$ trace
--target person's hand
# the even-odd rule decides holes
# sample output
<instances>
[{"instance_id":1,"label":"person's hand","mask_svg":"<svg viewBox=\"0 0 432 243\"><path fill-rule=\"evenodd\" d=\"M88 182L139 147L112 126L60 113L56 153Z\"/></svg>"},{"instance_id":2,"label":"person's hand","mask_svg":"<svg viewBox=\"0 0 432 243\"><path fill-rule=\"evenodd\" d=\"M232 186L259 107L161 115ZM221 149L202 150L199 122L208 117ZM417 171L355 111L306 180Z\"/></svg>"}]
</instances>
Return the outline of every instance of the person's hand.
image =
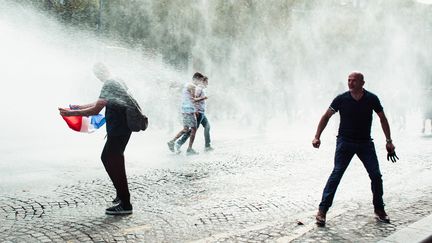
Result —
<instances>
[{"instance_id":1,"label":"person's hand","mask_svg":"<svg viewBox=\"0 0 432 243\"><path fill-rule=\"evenodd\" d=\"M60 113L60 115L65 116L71 116L72 114L71 115L71 111L70 109L62 108L58 108L58 109Z\"/></svg>"},{"instance_id":2,"label":"person's hand","mask_svg":"<svg viewBox=\"0 0 432 243\"><path fill-rule=\"evenodd\" d=\"M72 110L80 109L80 106L78 105L69 105L69 108Z\"/></svg>"},{"instance_id":3,"label":"person's hand","mask_svg":"<svg viewBox=\"0 0 432 243\"><path fill-rule=\"evenodd\" d=\"M395 152L395 146L391 143L393 142L388 142L386 145L386 149L388 153L387 154L387 159L388 161L392 161L394 164L398 159L399 161L399 159Z\"/></svg>"},{"instance_id":4,"label":"person's hand","mask_svg":"<svg viewBox=\"0 0 432 243\"><path fill-rule=\"evenodd\" d=\"M390 152L388 153L393 152L394 152L395 148L395 147L391 141L386 143L386 148L387 152Z\"/></svg>"},{"instance_id":5,"label":"person's hand","mask_svg":"<svg viewBox=\"0 0 432 243\"><path fill-rule=\"evenodd\" d=\"M318 138L314 138L312 142L313 147L315 148L319 148L321 143L320 139Z\"/></svg>"},{"instance_id":6,"label":"person's hand","mask_svg":"<svg viewBox=\"0 0 432 243\"><path fill-rule=\"evenodd\" d=\"M396 155L395 151L391 152L388 152L387 156L387 160L390 161L392 161L394 163L398 160L399 160L398 156Z\"/></svg>"}]
</instances>

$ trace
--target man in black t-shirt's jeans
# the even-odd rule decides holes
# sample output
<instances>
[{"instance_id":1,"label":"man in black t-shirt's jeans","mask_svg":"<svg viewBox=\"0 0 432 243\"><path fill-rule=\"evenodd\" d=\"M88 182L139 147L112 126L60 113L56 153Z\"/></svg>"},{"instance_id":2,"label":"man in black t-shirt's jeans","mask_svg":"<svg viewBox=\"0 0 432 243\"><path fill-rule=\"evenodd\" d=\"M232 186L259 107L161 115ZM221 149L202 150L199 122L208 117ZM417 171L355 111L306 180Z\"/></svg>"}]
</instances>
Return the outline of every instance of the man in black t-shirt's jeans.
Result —
<instances>
[{"instance_id":1,"label":"man in black t-shirt's jeans","mask_svg":"<svg viewBox=\"0 0 432 243\"><path fill-rule=\"evenodd\" d=\"M127 87L122 83L110 78L110 74L106 66L101 63L96 63L93 69L95 76L104 83L98 100L93 103L85 105L79 105L71 106L72 110L59 108L61 116L84 116L97 115L105 107L105 111L107 138L101 157L104 166L116 190L117 196L113 201L116 205L106 209L106 214L116 215L132 213L132 206L130 202L130 197L125 168L124 151L131 135L131 131L127 125L126 116L126 106L128 103Z\"/></svg>"},{"instance_id":2,"label":"man in black t-shirt's jeans","mask_svg":"<svg viewBox=\"0 0 432 243\"><path fill-rule=\"evenodd\" d=\"M386 148L388 152L387 158L395 162L397 157L395 153L395 147L392 142L389 124L385 115L383 109L377 96L363 89L364 81L363 73L353 72L348 76L348 83L349 91L341 94L334 99L329 108L320 120L315 137L311 144L317 149L321 145L320 137L330 118L334 114L339 111L340 115L340 122L334 162L334 168L328 180L323 192L322 198L316 218L316 222L318 226L324 226L328 209L331 207L337 188L342 177L352 158L356 154L362 162L368 173L371 180L371 187L373 195L373 201L375 216L379 221L389 223L390 220L384 209L383 194L383 185L382 178L374 145L370 135L373 111L375 111L380 119L381 125L386 138Z\"/></svg>"}]
</instances>

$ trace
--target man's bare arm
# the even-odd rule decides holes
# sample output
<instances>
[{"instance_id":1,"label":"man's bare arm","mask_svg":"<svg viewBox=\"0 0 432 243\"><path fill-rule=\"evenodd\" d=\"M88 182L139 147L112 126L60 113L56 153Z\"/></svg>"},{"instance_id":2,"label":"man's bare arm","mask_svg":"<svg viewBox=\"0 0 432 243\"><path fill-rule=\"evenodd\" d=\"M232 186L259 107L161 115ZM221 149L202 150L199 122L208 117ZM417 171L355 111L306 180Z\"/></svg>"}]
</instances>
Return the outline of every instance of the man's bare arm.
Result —
<instances>
[{"instance_id":1,"label":"man's bare arm","mask_svg":"<svg viewBox=\"0 0 432 243\"><path fill-rule=\"evenodd\" d=\"M99 114L100 111L106 106L107 102L106 100L102 99L98 99L94 104L94 105L83 109L73 110L66 109L62 108L59 108L60 114L64 116L89 116Z\"/></svg>"},{"instance_id":2,"label":"man's bare arm","mask_svg":"<svg viewBox=\"0 0 432 243\"><path fill-rule=\"evenodd\" d=\"M93 102L93 103L81 105L70 105L70 108L73 109L83 109L92 107L96 105L96 102Z\"/></svg>"},{"instance_id":3,"label":"man's bare arm","mask_svg":"<svg viewBox=\"0 0 432 243\"><path fill-rule=\"evenodd\" d=\"M96 103L98 102L93 102L93 103L82 105L80 105L80 109L90 108L91 107L96 106Z\"/></svg>"},{"instance_id":4,"label":"man's bare arm","mask_svg":"<svg viewBox=\"0 0 432 243\"><path fill-rule=\"evenodd\" d=\"M377 113L378 117L379 116L382 129L386 138L386 148L388 152L394 152L395 147L392 142L391 135L390 127L387 119L385 115L384 111L382 111Z\"/></svg>"},{"instance_id":5,"label":"man's bare arm","mask_svg":"<svg viewBox=\"0 0 432 243\"><path fill-rule=\"evenodd\" d=\"M207 96L203 96L203 97L194 98L194 101L196 102L207 99L209 98Z\"/></svg>"},{"instance_id":6,"label":"man's bare arm","mask_svg":"<svg viewBox=\"0 0 432 243\"><path fill-rule=\"evenodd\" d=\"M329 108L324 114L321 118L319 122L315 136L312 142L313 147L318 148L319 148L320 144L321 144L320 137L323 131L327 125L329 120L334 113L335 115L335 111Z\"/></svg>"}]
</instances>

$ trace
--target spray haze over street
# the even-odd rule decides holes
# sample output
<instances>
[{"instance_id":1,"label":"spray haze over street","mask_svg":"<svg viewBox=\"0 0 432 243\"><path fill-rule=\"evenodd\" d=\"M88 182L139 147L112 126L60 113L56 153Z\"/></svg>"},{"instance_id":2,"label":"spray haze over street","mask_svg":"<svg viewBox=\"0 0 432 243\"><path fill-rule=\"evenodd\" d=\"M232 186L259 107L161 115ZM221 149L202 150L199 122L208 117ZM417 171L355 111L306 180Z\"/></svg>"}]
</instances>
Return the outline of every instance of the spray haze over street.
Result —
<instances>
[{"instance_id":1,"label":"spray haze over street","mask_svg":"<svg viewBox=\"0 0 432 243\"><path fill-rule=\"evenodd\" d=\"M318 121L336 95L348 90L347 79L349 73L358 70L365 75L365 89L379 96L392 129L392 136L400 161L394 164L386 160L385 140L377 115L373 115L372 133L383 177L386 203L395 223L385 229L371 221L372 208L369 178L359 159L355 158L344 176L336 197L333 217L342 219L330 226L339 234L334 240L344 241L343 214L363 219L356 225L346 225L371 234L359 236L349 231L349 241L376 241L432 212L430 204L432 188L431 163L432 127L428 119L425 131L421 132L425 111L431 106L432 74L430 46L432 42L432 5L426 1L370 1L366 0L290 1L163 1L149 0L123 1L77 1L72 10L89 15L66 17L68 1L39 1L52 4L49 8L35 2L0 0L0 58L2 93L0 101L3 105L0 140L0 241L129 241L133 242L218 241L263 241L320 239L330 233L313 231L313 220L327 176L331 173L339 118L337 112L323 133L321 149L315 150L311 145ZM125 154L134 214L120 219L105 217L102 210L115 194L100 160L105 134L105 126L90 135L69 130L56 107L95 102L103 85L91 71L95 62L104 62L115 76L124 81L149 118L149 127L145 132L133 133ZM171 154L165 143L181 128L180 101L181 88L197 70L209 77L207 108L206 114L211 122L212 152L204 152L203 128L199 128L194 146L200 155L191 156ZM305 222L306 231L294 223L298 220Z\"/></svg>"}]
</instances>

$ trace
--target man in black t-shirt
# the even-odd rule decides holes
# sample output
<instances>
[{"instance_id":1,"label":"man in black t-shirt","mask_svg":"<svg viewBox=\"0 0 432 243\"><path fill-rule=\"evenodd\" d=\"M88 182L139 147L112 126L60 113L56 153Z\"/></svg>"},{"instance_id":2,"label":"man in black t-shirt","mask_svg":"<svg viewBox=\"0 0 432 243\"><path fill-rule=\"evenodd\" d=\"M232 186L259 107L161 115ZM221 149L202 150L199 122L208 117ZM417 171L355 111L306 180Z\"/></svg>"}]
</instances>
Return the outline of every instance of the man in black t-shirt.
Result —
<instances>
[{"instance_id":1,"label":"man in black t-shirt","mask_svg":"<svg viewBox=\"0 0 432 243\"><path fill-rule=\"evenodd\" d=\"M385 115L383 109L377 96L363 88L364 82L363 74L356 72L352 72L348 78L348 91L337 96L319 122L316 134L312 142L313 147L317 148L321 145L320 137L330 118L334 114L339 111L340 115L340 122L334 162L334 168L328 180L323 192L322 198L316 218L316 222L318 226L324 226L328 209L331 207L337 188L342 177L352 158L356 154L362 162L368 173L371 180L371 187L373 195L373 201L375 216L379 221L389 223L390 220L384 209L383 194L383 185L382 178L374 145L370 135L373 111L375 111L380 119L381 125L386 138L386 148L388 152L387 159L391 159L393 163L398 159L395 153L395 147L392 142L389 124Z\"/></svg>"},{"instance_id":2,"label":"man in black t-shirt","mask_svg":"<svg viewBox=\"0 0 432 243\"><path fill-rule=\"evenodd\" d=\"M98 114L105 107L105 111L107 138L101 157L104 166L116 190L117 196L113 201L116 205L106 209L106 214L116 215L132 213L132 206L130 202L130 197L125 168L124 151L131 135L131 131L127 125L126 116L126 107L128 100L127 88L125 84L110 78L110 74L106 66L101 63L96 63L93 68L94 73L97 78L104 83L98 100L93 103L85 105L79 105L71 106L72 110L59 108L61 116L88 116Z\"/></svg>"}]
</instances>

